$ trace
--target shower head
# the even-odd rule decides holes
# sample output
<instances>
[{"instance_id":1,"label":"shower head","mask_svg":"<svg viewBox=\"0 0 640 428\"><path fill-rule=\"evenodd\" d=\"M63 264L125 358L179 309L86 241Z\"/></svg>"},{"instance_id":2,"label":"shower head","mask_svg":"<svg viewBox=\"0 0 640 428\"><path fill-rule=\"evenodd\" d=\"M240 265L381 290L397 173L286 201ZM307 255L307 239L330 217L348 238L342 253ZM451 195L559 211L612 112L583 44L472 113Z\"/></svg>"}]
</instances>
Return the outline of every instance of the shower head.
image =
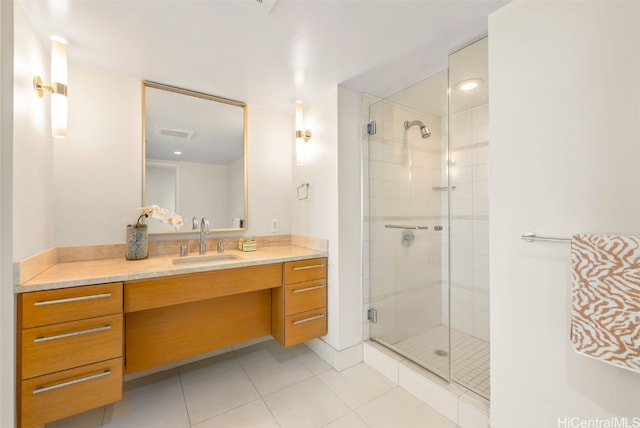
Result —
<instances>
[{"instance_id":1,"label":"shower head","mask_svg":"<svg viewBox=\"0 0 640 428\"><path fill-rule=\"evenodd\" d=\"M416 120L409 122L410 121L405 121L404 123L404 127L407 131L410 127L415 126L419 126L422 138L425 139L430 138L431 134L430 130L425 126L423 122L418 120Z\"/></svg>"}]
</instances>

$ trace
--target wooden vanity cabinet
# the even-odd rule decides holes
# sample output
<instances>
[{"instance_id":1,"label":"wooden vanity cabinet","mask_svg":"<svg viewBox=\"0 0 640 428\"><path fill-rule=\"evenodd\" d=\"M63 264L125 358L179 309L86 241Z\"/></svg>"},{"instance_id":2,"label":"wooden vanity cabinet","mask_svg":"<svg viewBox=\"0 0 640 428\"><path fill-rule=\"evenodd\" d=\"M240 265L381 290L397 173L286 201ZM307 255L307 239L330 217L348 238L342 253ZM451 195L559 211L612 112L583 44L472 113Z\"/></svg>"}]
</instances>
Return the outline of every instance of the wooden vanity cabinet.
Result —
<instances>
[{"instance_id":1,"label":"wooden vanity cabinet","mask_svg":"<svg viewBox=\"0 0 640 428\"><path fill-rule=\"evenodd\" d=\"M284 287L272 290L272 335L282 346L289 347L325 335L327 331L327 258L310 259L284 263Z\"/></svg>"},{"instance_id":2,"label":"wooden vanity cabinet","mask_svg":"<svg viewBox=\"0 0 640 428\"><path fill-rule=\"evenodd\" d=\"M31 428L120 400L122 396L123 346L122 283L114 283L17 294L17 377L18 427Z\"/></svg>"},{"instance_id":3,"label":"wooden vanity cabinet","mask_svg":"<svg viewBox=\"0 0 640 428\"><path fill-rule=\"evenodd\" d=\"M249 266L113 283L22 293L17 294L17 393L18 427L31 428L121 400L124 371L133 373L251 340L271 334L278 342L287 347L325 335L327 331L327 258L316 258L291 262Z\"/></svg>"},{"instance_id":4,"label":"wooden vanity cabinet","mask_svg":"<svg viewBox=\"0 0 640 428\"><path fill-rule=\"evenodd\" d=\"M126 339L126 373L132 373L169 363L271 334L271 288L282 288L282 263L276 263L160 278L130 281L125 282Z\"/></svg>"}]
</instances>

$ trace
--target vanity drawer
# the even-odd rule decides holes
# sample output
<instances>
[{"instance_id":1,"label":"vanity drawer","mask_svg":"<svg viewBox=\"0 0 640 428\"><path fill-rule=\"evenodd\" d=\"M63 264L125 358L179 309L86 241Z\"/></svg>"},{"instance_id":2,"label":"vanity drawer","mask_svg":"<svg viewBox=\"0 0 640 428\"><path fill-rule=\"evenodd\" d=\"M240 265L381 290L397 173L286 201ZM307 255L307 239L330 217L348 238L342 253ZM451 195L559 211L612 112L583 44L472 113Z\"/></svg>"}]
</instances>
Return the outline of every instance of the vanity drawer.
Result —
<instances>
[{"instance_id":1,"label":"vanity drawer","mask_svg":"<svg viewBox=\"0 0 640 428\"><path fill-rule=\"evenodd\" d=\"M289 347L327 334L327 314L326 307L321 308L291 315L285 317L285 347Z\"/></svg>"},{"instance_id":2,"label":"vanity drawer","mask_svg":"<svg viewBox=\"0 0 640 428\"><path fill-rule=\"evenodd\" d=\"M124 312L128 313L193 302L268 289L282 286L282 263L229 269L160 278L127 281L125 285L124 298Z\"/></svg>"},{"instance_id":3,"label":"vanity drawer","mask_svg":"<svg viewBox=\"0 0 640 428\"><path fill-rule=\"evenodd\" d=\"M122 356L123 344L123 318L122 314L113 315L22 330L21 337L22 379L28 379L45 374Z\"/></svg>"},{"instance_id":4,"label":"vanity drawer","mask_svg":"<svg viewBox=\"0 0 640 428\"><path fill-rule=\"evenodd\" d=\"M77 287L19 294L18 299L21 310L22 329L70 321L122 312L122 283L107 284Z\"/></svg>"},{"instance_id":5,"label":"vanity drawer","mask_svg":"<svg viewBox=\"0 0 640 428\"><path fill-rule=\"evenodd\" d=\"M21 418L21 426L29 428L37 426L118 401L122 399L122 370L123 364L122 357L30 379L22 382L20 394Z\"/></svg>"},{"instance_id":6,"label":"vanity drawer","mask_svg":"<svg viewBox=\"0 0 640 428\"><path fill-rule=\"evenodd\" d=\"M298 283L296 282L310 281L316 279L322 279L327 277L327 258L318 258L314 259L303 260L292 262L288 262L284 264L284 274L285 284Z\"/></svg>"},{"instance_id":7,"label":"vanity drawer","mask_svg":"<svg viewBox=\"0 0 640 428\"><path fill-rule=\"evenodd\" d=\"M326 306L326 278L316 280L285 285L285 315L290 315Z\"/></svg>"}]
</instances>

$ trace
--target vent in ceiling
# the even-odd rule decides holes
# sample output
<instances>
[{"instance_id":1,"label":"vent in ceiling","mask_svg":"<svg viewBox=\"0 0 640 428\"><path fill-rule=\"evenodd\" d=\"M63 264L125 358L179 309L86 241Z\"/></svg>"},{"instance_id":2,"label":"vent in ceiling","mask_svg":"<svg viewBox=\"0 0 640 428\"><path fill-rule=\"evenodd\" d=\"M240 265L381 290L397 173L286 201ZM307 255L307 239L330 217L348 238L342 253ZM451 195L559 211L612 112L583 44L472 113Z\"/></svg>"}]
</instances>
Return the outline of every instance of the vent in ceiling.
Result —
<instances>
[{"instance_id":1,"label":"vent in ceiling","mask_svg":"<svg viewBox=\"0 0 640 428\"><path fill-rule=\"evenodd\" d=\"M156 127L155 130L156 135L161 136L177 138L184 139L191 139L194 133L194 131L183 130L179 130L166 128Z\"/></svg>"}]
</instances>

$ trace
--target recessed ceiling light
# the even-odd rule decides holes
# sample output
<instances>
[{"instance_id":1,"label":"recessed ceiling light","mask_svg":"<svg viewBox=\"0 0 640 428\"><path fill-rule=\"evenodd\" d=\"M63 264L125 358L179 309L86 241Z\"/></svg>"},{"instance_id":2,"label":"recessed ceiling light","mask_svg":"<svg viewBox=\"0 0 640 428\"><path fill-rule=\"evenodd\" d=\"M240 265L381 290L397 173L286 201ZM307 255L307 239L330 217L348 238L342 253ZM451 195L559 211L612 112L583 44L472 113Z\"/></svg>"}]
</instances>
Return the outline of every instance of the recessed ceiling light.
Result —
<instances>
[{"instance_id":1,"label":"recessed ceiling light","mask_svg":"<svg viewBox=\"0 0 640 428\"><path fill-rule=\"evenodd\" d=\"M174 151L173 153L176 155L182 155L182 152L180 151Z\"/></svg>"},{"instance_id":2,"label":"recessed ceiling light","mask_svg":"<svg viewBox=\"0 0 640 428\"><path fill-rule=\"evenodd\" d=\"M469 78L471 79L466 79L460 82L459 82L455 85L455 89L462 92L469 92L474 90L478 88L483 82L483 80L479 78Z\"/></svg>"}]
</instances>

